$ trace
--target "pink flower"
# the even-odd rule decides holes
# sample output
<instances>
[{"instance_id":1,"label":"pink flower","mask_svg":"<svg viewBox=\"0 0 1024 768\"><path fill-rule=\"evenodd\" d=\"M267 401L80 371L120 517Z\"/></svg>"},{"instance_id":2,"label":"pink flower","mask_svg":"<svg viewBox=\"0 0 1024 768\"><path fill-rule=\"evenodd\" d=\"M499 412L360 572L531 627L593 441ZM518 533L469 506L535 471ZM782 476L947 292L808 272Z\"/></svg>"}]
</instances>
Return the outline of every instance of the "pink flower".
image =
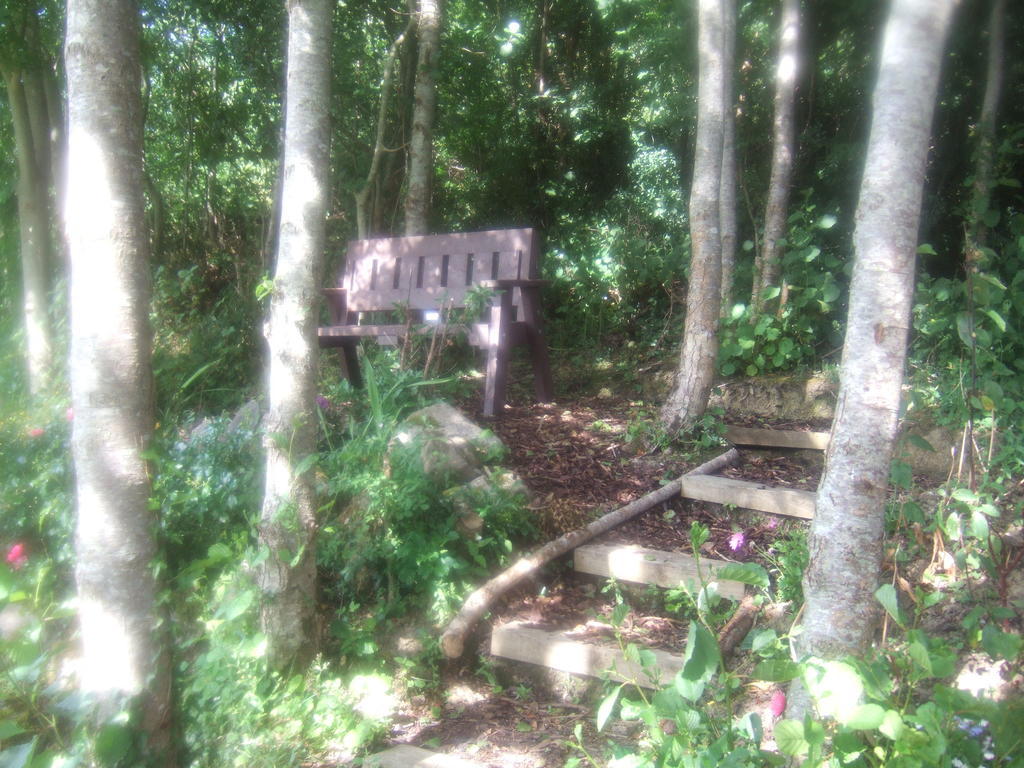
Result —
<instances>
[{"instance_id":1,"label":"pink flower","mask_svg":"<svg viewBox=\"0 0 1024 768\"><path fill-rule=\"evenodd\" d=\"M732 534L729 539L729 547L733 552L737 552L743 548L746 542L746 537L744 531L739 531Z\"/></svg>"},{"instance_id":2,"label":"pink flower","mask_svg":"<svg viewBox=\"0 0 1024 768\"><path fill-rule=\"evenodd\" d=\"M771 699L769 707L772 714L775 718L780 718L785 711L787 702L785 693L781 690L776 690Z\"/></svg>"},{"instance_id":3,"label":"pink flower","mask_svg":"<svg viewBox=\"0 0 1024 768\"><path fill-rule=\"evenodd\" d=\"M15 543L9 550L6 556L6 562L15 570L19 569L27 563L28 557L23 543Z\"/></svg>"},{"instance_id":4,"label":"pink flower","mask_svg":"<svg viewBox=\"0 0 1024 768\"><path fill-rule=\"evenodd\" d=\"M28 437L36 438L41 436L45 434L45 430L39 427L35 427L27 430Z\"/></svg>"},{"instance_id":5,"label":"pink flower","mask_svg":"<svg viewBox=\"0 0 1024 768\"><path fill-rule=\"evenodd\" d=\"M72 407L68 407L65 414L67 422L72 422L74 418L74 411Z\"/></svg>"},{"instance_id":6,"label":"pink flower","mask_svg":"<svg viewBox=\"0 0 1024 768\"><path fill-rule=\"evenodd\" d=\"M780 522L777 517L771 516L767 522L767 527L772 530L776 529Z\"/></svg>"}]
</instances>

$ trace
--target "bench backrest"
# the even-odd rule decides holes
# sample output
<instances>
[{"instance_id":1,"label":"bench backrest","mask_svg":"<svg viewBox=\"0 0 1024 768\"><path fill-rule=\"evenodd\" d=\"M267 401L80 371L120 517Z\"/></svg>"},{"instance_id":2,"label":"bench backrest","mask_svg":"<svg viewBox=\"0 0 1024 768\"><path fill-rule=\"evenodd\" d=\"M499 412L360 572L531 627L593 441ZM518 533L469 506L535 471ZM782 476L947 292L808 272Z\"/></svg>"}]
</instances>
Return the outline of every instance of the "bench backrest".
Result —
<instances>
[{"instance_id":1,"label":"bench backrest","mask_svg":"<svg viewBox=\"0 0 1024 768\"><path fill-rule=\"evenodd\" d=\"M366 312L393 309L398 303L414 310L437 310L445 300L455 307L464 307L468 290L487 280L539 278L539 245L536 230L526 228L439 235L381 238L351 241L339 286L347 290L347 309L351 312ZM513 305L520 305L518 289L513 292Z\"/></svg>"}]
</instances>

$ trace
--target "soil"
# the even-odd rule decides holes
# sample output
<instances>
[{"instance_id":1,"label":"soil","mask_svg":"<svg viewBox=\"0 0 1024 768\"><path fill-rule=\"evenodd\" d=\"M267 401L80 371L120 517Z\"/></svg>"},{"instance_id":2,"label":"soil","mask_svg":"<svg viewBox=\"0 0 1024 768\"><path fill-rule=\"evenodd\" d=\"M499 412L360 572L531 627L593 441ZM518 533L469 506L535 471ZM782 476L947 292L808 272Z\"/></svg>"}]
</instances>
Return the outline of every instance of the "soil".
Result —
<instances>
[{"instance_id":1,"label":"soil","mask_svg":"<svg viewBox=\"0 0 1024 768\"><path fill-rule=\"evenodd\" d=\"M533 494L533 507L544 542L583 525L594 518L642 496L727 448L726 443L705 446L699 455L684 458L645 444L641 406L619 396L595 397L554 404L509 406L501 416L487 422L511 451L506 464L522 476ZM429 694L410 695L388 741L392 744L405 743L459 756L483 767L557 768L573 757L584 757L574 732L578 731L588 752L596 757L605 754L608 742L634 743L639 734L635 723L611 722L602 734L595 731L595 714L600 698L569 698L574 692L601 692L600 685L585 687L536 685L537 677L515 672L515 665L495 664L486 653L467 653L462 661L444 666L442 683ZM678 498L646 512L597 540L630 543L661 549L690 552L690 526L695 519L708 527L710 535L701 555L728 560L761 562L775 540L787 530L808 525L805 520L787 519ZM590 640L611 635L610 617L614 602L601 581L569 571L564 561L505 595L476 635L479 650L488 648L489 626L516 619L539 627L568 629ZM812 451L742 450L742 462L721 474L768 485L814 490L822 469L822 454ZM678 652L685 648L685 623L646 609L639 591L622 626L628 641ZM769 702L776 688L753 683L745 689L743 708L759 711L770 735ZM762 419L736 420L737 425L806 430L828 429L819 421L769 423ZM747 653L740 653L733 662L741 675L753 665ZM946 617L950 631L959 631L959 617Z\"/></svg>"}]
</instances>

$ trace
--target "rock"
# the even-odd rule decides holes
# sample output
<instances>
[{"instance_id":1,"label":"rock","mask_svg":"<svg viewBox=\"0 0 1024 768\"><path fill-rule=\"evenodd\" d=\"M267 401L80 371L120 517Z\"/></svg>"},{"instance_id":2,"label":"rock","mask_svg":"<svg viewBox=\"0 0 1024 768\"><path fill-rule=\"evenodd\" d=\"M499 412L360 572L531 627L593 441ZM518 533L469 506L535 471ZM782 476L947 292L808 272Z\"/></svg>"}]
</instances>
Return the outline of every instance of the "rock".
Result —
<instances>
[{"instance_id":1,"label":"rock","mask_svg":"<svg viewBox=\"0 0 1024 768\"><path fill-rule=\"evenodd\" d=\"M943 482L949 477L958 447L958 435L951 429L934 424L928 415L921 415L906 421L894 455L908 463L916 474L923 475L934 481Z\"/></svg>"},{"instance_id":2,"label":"rock","mask_svg":"<svg viewBox=\"0 0 1024 768\"><path fill-rule=\"evenodd\" d=\"M257 401L254 399L248 401L242 405L233 417L227 428L227 433L232 434L241 431L254 431L259 427L262 417L261 409Z\"/></svg>"},{"instance_id":3,"label":"rock","mask_svg":"<svg viewBox=\"0 0 1024 768\"><path fill-rule=\"evenodd\" d=\"M483 530L485 520L477 511L513 499L527 504L529 500L529 492L524 482L516 473L501 469L486 472L465 484L448 490L445 495L449 498L457 515L456 528L460 534L468 538L474 538Z\"/></svg>"},{"instance_id":4,"label":"rock","mask_svg":"<svg viewBox=\"0 0 1024 768\"><path fill-rule=\"evenodd\" d=\"M803 375L788 374L784 375L769 375L731 380L719 384L713 391L708 406L723 408L730 416L776 419L787 421L830 421L833 417L838 387L838 383L829 377L821 374Z\"/></svg>"},{"instance_id":5,"label":"rock","mask_svg":"<svg viewBox=\"0 0 1024 768\"><path fill-rule=\"evenodd\" d=\"M466 483L481 475L486 464L500 458L505 452L505 447L496 435L481 428L454 407L444 403L439 403L417 411L409 416L399 428L389 447L389 458L399 446L418 446L418 457L424 473L443 489Z\"/></svg>"}]
</instances>

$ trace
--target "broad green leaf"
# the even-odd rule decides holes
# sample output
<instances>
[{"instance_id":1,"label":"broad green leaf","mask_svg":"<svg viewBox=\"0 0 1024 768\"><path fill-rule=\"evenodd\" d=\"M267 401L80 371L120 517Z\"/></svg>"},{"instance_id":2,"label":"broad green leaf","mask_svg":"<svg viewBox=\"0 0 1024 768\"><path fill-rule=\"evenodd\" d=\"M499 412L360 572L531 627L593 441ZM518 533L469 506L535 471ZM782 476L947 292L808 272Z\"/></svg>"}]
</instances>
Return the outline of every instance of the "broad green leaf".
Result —
<instances>
[{"instance_id":1,"label":"broad green leaf","mask_svg":"<svg viewBox=\"0 0 1024 768\"><path fill-rule=\"evenodd\" d=\"M13 720L5 720L0 723L0 741L7 741L13 737L25 732L25 729Z\"/></svg>"},{"instance_id":2,"label":"broad green leaf","mask_svg":"<svg viewBox=\"0 0 1024 768\"><path fill-rule=\"evenodd\" d=\"M760 565L756 563L730 563L715 571L716 580L730 580L767 589L770 585L770 580L767 571Z\"/></svg>"},{"instance_id":3,"label":"broad green leaf","mask_svg":"<svg viewBox=\"0 0 1024 768\"><path fill-rule=\"evenodd\" d=\"M826 214L821 217L817 224L818 228L827 230L832 228L837 222L837 217L832 214Z\"/></svg>"},{"instance_id":4,"label":"broad green leaf","mask_svg":"<svg viewBox=\"0 0 1024 768\"><path fill-rule=\"evenodd\" d=\"M986 652L995 659L1005 659L1011 662L1017 658L1021 651L1024 640L1020 635L1005 632L991 624L987 624L982 631L982 646Z\"/></svg>"},{"instance_id":5,"label":"broad green leaf","mask_svg":"<svg viewBox=\"0 0 1024 768\"><path fill-rule=\"evenodd\" d=\"M936 251L932 245L927 243L923 243L918 246L917 251L918 254L927 255L937 255Z\"/></svg>"},{"instance_id":6,"label":"broad green leaf","mask_svg":"<svg viewBox=\"0 0 1024 768\"><path fill-rule=\"evenodd\" d=\"M816 703L819 712L826 717L834 717L840 720L849 712L858 706L864 691L864 684L856 670L848 662L813 660L804 668L803 679L809 692ZM813 744L814 740L808 736L808 740ZM805 731L806 736L810 731Z\"/></svg>"},{"instance_id":7,"label":"broad green leaf","mask_svg":"<svg viewBox=\"0 0 1024 768\"><path fill-rule=\"evenodd\" d=\"M720 653L716 638L702 625L692 621L690 623L684 666L682 672L683 677L689 680L707 682L717 670L720 658Z\"/></svg>"},{"instance_id":8,"label":"broad green leaf","mask_svg":"<svg viewBox=\"0 0 1024 768\"><path fill-rule=\"evenodd\" d=\"M880 602L887 612L900 627L906 626L904 617L899 607L897 593L893 584L884 584L878 588L875 593L875 598Z\"/></svg>"},{"instance_id":9,"label":"broad green leaf","mask_svg":"<svg viewBox=\"0 0 1024 768\"><path fill-rule=\"evenodd\" d=\"M798 757L806 754L810 746L804 734L803 724L796 720L783 720L775 724L774 731L774 738L779 749L783 754L793 757Z\"/></svg>"},{"instance_id":10,"label":"broad green leaf","mask_svg":"<svg viewBox=\"0 0 1024 768\"><path fill-rule=\"evenodd\" d=\"M245 590L235 596L225 604L220 607L217 612L218 617L226 621L230 621L244 614L254 602L255 594L253 590Z\"/></svg>"},{"instance_id":11,"label":"broad green leaf","mask_svg":"<svg viewBox=\"0 0 1024 768\"><path fill-rule=\"evenodd\" d=\"M989 526L987 518L980 510L974 509L971 515L971 525L970 527L972 536L982 542L987 542L989 535Z\"/></svg>"},{"instance_id":12,"label":"broad green leaf","mask_svg":"<svg viewBox=\"0 0 1024 768\"><path fill-rule=\"evenodd\" d=\"M933 671L932 660L927 648L921 641L910 643L907 647L907 653L915 663L919 670L929 677L933 675Z\"/></svg>"},{"instance_id":13,"label":"broad green leaf","mask_svg":"<svg viewBox=\"0 0 1024 768\"><path fill-rule=\"evenodd\" d=\"M850 728L857 730L872 730L877 728L884 722L886 710L877 704L869 703L857 707L850 712L845 714L845 716L840 722Z\"/></svg>"},{"instance_id":14,"label":"broad green leaf","mask_svg":"<svg viewBox=\"0 0 1024 768\"><path fill-rule=\"evenodd\" d=\"M756 665L752 673L753 678L759 680L773 682L786 682L794 679L800 675L800 668L798 664L789 660L777 659L764 661Z\"/></svg>"},{"instance_id":15,"label":"broad green leaf","mask_svg":"<svg viewBox=\"0 0 1024 768\"><path fill-rule=\"evenodd\" d=\"M600 706L597 713L596 725L598 732L602 731L614 712L615 707L624 685L622 684L617 687L612 693L605 697Z\"/></svg>"},{"instance_id":16,"label":"broad green leaf","mask_svg":"<svg viewBox=\"0 0 1024 768\"><path fill-rule=\"evenodd\" d=\"M95 745L96 753L103 765L115 765L127 755L132 745L132 730L126 726L121 724L109 724L101 728L96 738Z\"/></svg>"},{"instance_id":17,"label":"broad green leaf","mask_svg":"<svg viewBox=\"0 0 1024 768\"><path fill-rule=\"evenodd\" d=\"M907 442L911 445L921 450L932 452L934 452L934 448L926 439L919 435L912 434L907 436Z\"/></svg>"},{"instance_id":18,"label":"broad green leaf","mask_svg":"<svg viewBox=\"0 0 1024 768\"><path fill-rule=\"evenodd\" d=\"M767 286L762 292L762 299L767 300L771 300L777 298L781 292L781 288L778 286Z\"/></svg>"},{"instance_id":19,"label":"broad green leaf","mask_svg":"<svg viewBox=\"0 0 1024 768\"><path fill-rule=\"evenodd\" d=\"M894 459L891 464L890 471L890 483L897 488L910 489L913 483L912 467L906 462L898 459Z\"/></svg>"},{"instance_id":20,"label":"broad green leaf","mask_svg":"<svg viewBox=\"0 0 1024 768\"><path fill-rule=\"evenodd\" d=\"M974 347L974 340L972 336L977 330L970 315L964 311L957 314L956 321L958 335L963 344L969 348Z\"/></svg>"},{"instance_id":21,"label":"broad green leaf","mask_svg":"<svg viewBox=\"0 0 1024 768\"><path fill-rule=\"evenodd\" d=\"M1001 332L1005 332L1007 327L1006 322L1003 317L991 309L984 309L983 311L995 324Z\"/></svg>"},{"instance_id":22,"label":"broad green leaf","mask_svg":"<svg viewBox=\"0 0 1024 768\"><path fill-rule=\"evenodd\" d=\"M882 734L895 741L900 737L905 727L902 719L899 713L893 710L886 710L882 723L877 728Z\"/></svg>"},{"instance_id":23,"label":"broad green leaf","mask_svg":"<svg viewBox=\"0 0 1024 768\"><path fill-rule=\"evenodd\" d=\"M954 490L952 497L955 500L970 504L978 501L978 497L976 493L968 488L964 487L961 487Z\"/></svg>"}]
</instances>

